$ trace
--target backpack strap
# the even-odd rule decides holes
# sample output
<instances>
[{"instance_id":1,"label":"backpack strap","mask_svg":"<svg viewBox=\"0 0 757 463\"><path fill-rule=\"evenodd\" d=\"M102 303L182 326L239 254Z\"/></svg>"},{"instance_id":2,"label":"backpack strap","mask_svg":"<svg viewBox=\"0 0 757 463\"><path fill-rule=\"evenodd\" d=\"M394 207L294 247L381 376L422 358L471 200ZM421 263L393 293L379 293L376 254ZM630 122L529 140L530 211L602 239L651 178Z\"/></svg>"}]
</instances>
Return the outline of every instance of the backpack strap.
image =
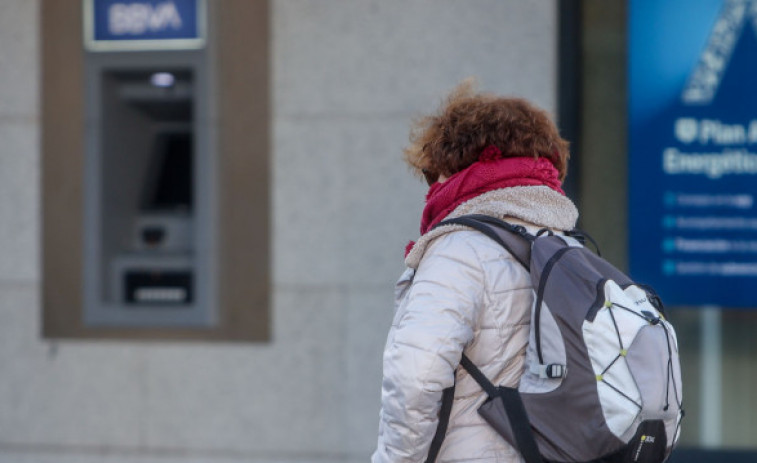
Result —
<instances>
[{"instance_id":1,"label":"backpack strap","mask_svg":"<svg viewBox=\"0 0 757 463\"><path fill-rule=\"evenodd\" d=\"M443 442L445 438L453 403L455 389L455 385L454 385L442 391L442 400L437 429L433 438L426 461L425 463L433 463L435 462Z\"/></svg>"},{"instance_id":2,"label":"backpack strap","mask_svg":"<svg viewBox=\"0 0 757 463\"><path fill-rule=\"evenodd\" d=\"M464 353L460 364L482 388L487 394L490 400L501 400L508 419L519 451L527 463L543 463L521 396L519 391L515 388L494 386L488 379Z\"/></svg>"},{"instance_id":3,"label":"backpack strap","mask_svg":"<svg viewBox=\"0 0 757 463\"><path fill-rule=\"evenodd\" d=\"M576 239L583 245L585 245L587 240L593 245L596 252L597 256L601 257L601 252L597 243L595 239L585 231L578 228L574 228L573 230L567 231L565 232L566 236L572 237Z\"/></svg>"},{"instance_id":4,"label":"backpack strap","mask_svg":"<svg viewBox=\"0 0 757 463\"><path fill-rule=\"evenodd\" d=\"M494 217L480 214L473 214L445 220L437 224L435 228L439 226L456 224L466 226L481 232L495 241L505 248L527 271L529 267L531 248L531 242L536 238L520 225L514 225Z\"/></svg>"},{"instance_id":5,"label":"backpack strap","mask_svg":"<svg viewBox=\"0 0 757 463\"><path fill-rule=\"evenodd\" d=\"M463 353L460 364L471 376L487 394L491 398L498 396L498 390L471 360Z\"/></svg>"}]
</instances>

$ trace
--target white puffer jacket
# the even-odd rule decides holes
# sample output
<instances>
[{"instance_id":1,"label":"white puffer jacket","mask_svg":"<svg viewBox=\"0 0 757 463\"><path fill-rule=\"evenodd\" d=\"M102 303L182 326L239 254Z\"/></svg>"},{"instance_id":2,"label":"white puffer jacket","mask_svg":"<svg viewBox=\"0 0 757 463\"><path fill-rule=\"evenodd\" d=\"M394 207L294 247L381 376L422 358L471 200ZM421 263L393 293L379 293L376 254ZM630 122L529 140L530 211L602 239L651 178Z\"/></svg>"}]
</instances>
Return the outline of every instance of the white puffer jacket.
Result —
<instances>
[{"instance_id":1,"label":"white puffer jacket","mask_svg":"<svg viewBox=\"0 0 757 463\"><path fill-rule=\"evenodd\" d=\"M527 272L503 247L481 233L458 225L437 227L421 237L406 258L408 268L397 283L395 315L384 353L384 373L378 447L372 457L372 463L422 463L426 461L431 442L437 428L443 390L457 384L447 433L436 462L520 462L521 456L481 419L476 410L487 396L463 368L457 368L463 351L494 384L517 387L522 373L534 290ZM569 199L544 186L507 188L490 192L459 205L447 218L475 213L494 216L525 225L532 232L545 227L557 230L573 229L578 215L576 208Z\"/></svg>"}]
</instances>

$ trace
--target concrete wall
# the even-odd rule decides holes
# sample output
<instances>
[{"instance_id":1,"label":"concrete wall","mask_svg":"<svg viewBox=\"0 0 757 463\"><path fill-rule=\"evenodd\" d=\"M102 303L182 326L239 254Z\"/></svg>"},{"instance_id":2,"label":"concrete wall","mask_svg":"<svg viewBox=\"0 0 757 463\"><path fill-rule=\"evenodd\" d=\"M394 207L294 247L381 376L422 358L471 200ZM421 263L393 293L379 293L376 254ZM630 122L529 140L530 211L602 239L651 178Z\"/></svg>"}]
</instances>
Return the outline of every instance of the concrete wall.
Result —
<instances>
[{"instance_id":1,"label":"concrete wall","mask_svg":"<svg viewBox=\"0 0 757 463\"><path fill-rule=\"evenodd\" d=\"M537 0L272 0L273 151L272 155L273 215L273 341L266 344L217 344L165 342L51 341L40 338L39 201L38 1L0 0L0 355L0 462L40 463L139 462L365 462L374 447L379 403L381 352L391 316L392 284L401 270L404 244L416 237L425 188L409 174L400 157L412 118L436 107L445 93L466 76L477 75L483 89L530 98L551 111L556 106L556 2Z\"/></svg>"}]
</instances>

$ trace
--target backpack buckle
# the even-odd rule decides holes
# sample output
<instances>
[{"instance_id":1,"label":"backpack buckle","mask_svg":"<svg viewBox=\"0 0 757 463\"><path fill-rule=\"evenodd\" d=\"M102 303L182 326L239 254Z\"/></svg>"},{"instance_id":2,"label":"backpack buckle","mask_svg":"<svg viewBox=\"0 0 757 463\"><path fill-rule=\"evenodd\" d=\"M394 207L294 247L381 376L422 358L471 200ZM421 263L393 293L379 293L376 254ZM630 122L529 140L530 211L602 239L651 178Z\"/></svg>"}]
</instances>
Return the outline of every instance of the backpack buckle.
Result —
<instances>
[{"instance_id":1,"label":"backpack buckle","mask_svg":"<svg viewBox=\"0 0 757 463\"><path fill-rule=\"evenodd\" d=\"M660 318L651 312L642 309L641 313L644 319L652 325L656 325L660 322Z\"/></svg>"},{"instance_id":2,"label":"backpack buckle","mask_svg":"<svg viewBox=\"0 0 757 463\"><path fill-rule=\"evenodd\" d=\"M544 365L540 364L536 365L531 365L530 369L531 373L536 375L543 379L551 379L564 378L567 373L567 366L565 365L553 363L553 364Z\"/></svg>"}]
</instances>

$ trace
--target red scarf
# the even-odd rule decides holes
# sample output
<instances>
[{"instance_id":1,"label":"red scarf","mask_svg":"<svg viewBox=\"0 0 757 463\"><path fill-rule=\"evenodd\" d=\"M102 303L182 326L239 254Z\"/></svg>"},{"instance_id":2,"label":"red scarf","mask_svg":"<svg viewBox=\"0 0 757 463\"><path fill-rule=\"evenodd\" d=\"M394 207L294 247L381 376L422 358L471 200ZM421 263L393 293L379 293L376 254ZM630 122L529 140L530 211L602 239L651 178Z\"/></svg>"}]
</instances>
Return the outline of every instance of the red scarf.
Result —
<instances>
[{"instance_id":1,"label":"red scarf","mask_svg":"<svg viewBox=\"0 0 757 463\"><path fill-rule=\"evenodd\" d=\"M421 223L421 234L424 234L441 221L458 206L464 202L482 194L497 189L519 186L530 186L545 185L563 195L558 171L548 159L541 157L535 159L526 157L510 157L491 160L482 160L474 163L467 168L451 176L443 183L434 183L430 188L427 195Z\"/></svg>"}]
</instances>

